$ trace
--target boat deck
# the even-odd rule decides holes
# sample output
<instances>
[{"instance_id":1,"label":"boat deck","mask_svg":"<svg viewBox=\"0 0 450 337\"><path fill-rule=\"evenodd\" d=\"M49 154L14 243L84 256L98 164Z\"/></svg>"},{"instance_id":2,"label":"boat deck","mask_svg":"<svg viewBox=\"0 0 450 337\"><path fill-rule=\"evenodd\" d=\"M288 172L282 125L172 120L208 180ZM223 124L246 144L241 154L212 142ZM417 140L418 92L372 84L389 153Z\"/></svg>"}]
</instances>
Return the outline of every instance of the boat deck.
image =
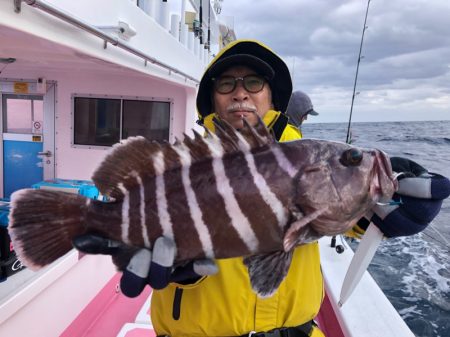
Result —
<instances>
[{"instance_id":1,"label":"boat deck","mask_svg":"<svg viewBox=\"0 0 450 337\"><path fill-rule=\"evenodd\" d=\"M151 290L148 286L139 297L132 299L128 298L123 295L118 288L118 284L120 279L120 274L116 273L111 279L86 307L82 310L78 316L59 337L71 337L75 336L82 337L112 336L125 337L141 337L139 336L151 337L156 335L150 322L150 302Z\"/></svg>"},{"instance_id":2,"label":"boat deck","mask_svg":"<svg viewBox=\"0 0 450 337\"><path fill-rule=\"evenodd\" d=\"M141 295L133 299L125 297L120 291L118 287L120 279L120 274L116 273L111 279L70 325L67 328L59 337L95 337L99 336L112 337L151 337L156 336L150 318L150 304L152 292L152 288L146 287ZM326 296L320 312L316 320L326 336L335 337L344 337L338 321L334 314L330 301Z\"/></svg>"}]
</instances>

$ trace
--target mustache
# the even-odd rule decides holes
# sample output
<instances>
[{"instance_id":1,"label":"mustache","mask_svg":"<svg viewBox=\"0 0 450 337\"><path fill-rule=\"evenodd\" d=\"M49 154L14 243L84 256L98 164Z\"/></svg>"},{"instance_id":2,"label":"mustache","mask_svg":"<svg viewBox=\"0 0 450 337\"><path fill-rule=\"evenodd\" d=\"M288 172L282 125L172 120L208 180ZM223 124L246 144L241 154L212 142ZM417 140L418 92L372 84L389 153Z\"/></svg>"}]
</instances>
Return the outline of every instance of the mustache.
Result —
<instances>
[{"instance_id":1,"label":"mustache","mask_svg":"<svg viewBox=\"0 0 450 337\"><path fill-rule=\"evenodd\" d=\"M245 111L253 113L256 113L257 111L257 107L248 103L243 102L241 103L237 102L237 103L230 104L226 109L226 113L230 113L238 111Z\"/></svg>"}]
</instances>

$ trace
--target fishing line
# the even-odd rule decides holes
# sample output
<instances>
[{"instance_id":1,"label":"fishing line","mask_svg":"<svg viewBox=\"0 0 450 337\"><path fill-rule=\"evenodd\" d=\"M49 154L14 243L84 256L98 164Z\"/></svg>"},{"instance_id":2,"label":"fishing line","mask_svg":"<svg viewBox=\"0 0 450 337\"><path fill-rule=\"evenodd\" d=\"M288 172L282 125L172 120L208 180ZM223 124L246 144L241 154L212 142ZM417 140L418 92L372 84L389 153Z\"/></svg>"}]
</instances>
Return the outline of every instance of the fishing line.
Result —
<instances>
[{"instance_id":1,"label":"fishing line","mask_svg":"<svg viewBox=\"0 0 450 337\"><path fill-rule=\"evenodd\" d=\"M0 75L4 70L9 64L5 64L0 70Z\"/></svg>"},{"instance_id":2,"label":"fishing line","mask_svg":"<svg viewBox=\"0 0 450 337\"><path fill-rule=\"evenodd\" d=\"M17 60L14 58L10 57L8 58L0 58L0 64L5 64L0 70L0 75L3 72L8 65L15 62Z\"/></svg>"},{"instance_id":3,"label":"fishing line","mask_svg":"<svg viewBox=\"0 0 450 337\"><path fill-rule=\"evenodd\" d=\"M349 246L343 235L341 234L340 236L339 234L340 240L342 244L345 248L349 248Z\"/></svg>"},{"instance_id":4,"label":"fishing line","mask_svg":"<svg viewBox=\"0 0 450 337\"><path fill-rule=\"evenodd\" d=\"M441 237L443 241L429 234L424 231L422 231L423 234L428 237L432 239L442 246L442 248L450 252L450 242L431 224L427 227L431 229Z\"/></svg>"},{"instance_id":5,"label":"fishing line","mask_svg":"<svg viewBox=\"0 0 450 337\"><path fill-rule=\"evenodd\" d=\"M439 246L445 251L450 252L450 247L446 246L445 243L441 242L440 240L433 236L423 231L421 233L435 241L438 245Z\"/></svg>"},{"instance_id":6,"label":"fishing line","mask_svg":"<svg viewBox=\"0 0 450 337\"><path fill-rule=\"evenodd\" d=\"M431 229L441 237L445 242L447 246L450 246L450 242L435 228L434 227L431 223L429 226L430 230Z\"/></svg>"}]
</instances>

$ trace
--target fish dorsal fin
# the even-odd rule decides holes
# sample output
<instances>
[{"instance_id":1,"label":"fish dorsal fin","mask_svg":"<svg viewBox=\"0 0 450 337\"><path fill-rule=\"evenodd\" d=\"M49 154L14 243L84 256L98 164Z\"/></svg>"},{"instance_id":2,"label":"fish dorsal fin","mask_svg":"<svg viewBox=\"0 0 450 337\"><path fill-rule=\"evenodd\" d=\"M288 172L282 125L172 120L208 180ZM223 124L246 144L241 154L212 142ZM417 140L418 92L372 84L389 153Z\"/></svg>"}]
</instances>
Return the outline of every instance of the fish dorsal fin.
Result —
<instances>
[{"instance_id":1,"label":"fish dorsal fin","mask_svg":"<svg viewBox=\"0 0 450 337\"><path fill-rule=\"evenodd\" d=\"M181 166L180 157L176 149L182 147L181 142L178 141L178 145L173 145L167 142L160 143L155 141L150 141L141 136L131 137L120 143L114 145L110 152L105 158L93 175L92 178L96 186L103 195L116 199L120 199L124 196L124 191L139 184L143 177L151 177Z\"/></svg>"},{"instance_id":2,"label":"fish dorsal fin","mask_svg":"<svg viewBox=\"0 0 450 337\"><path fill-rule=\"evenodd\" d=\"M194 135L193 139L188 136L189 135L184 134L184 139L182 143L189 149L193 160L196 161L207 158L211 158L211 153L207 144L204 140L204 137L194 130L193 131Z\"/></svg>"},{"instance_id":3,"label":"fish dorsal fin","mask_svg":"<svg viewBox=\"0 0 450 337\"><path fill-rule=\"evenodd\" d=\"M226 154L227 153L232 153L240 150L239 143L239 137L236 130L227 122L223 120L219 121L215 119L213 120L215 128L215 134L219 139Z\"/></svg>"},{"instance_id":4,"label":"fish dorsal fin","mask_svg":"<svg viewBox=\"0 0 450 337\"><path fill-rule=\"evenodd\" d=\"M256 127L252 127L244 119L244 128L239 132L225 121L215 122L216 134L212 134L209 130L205 129L206 134L205 138L193 130L194 137L192 138L185 134L182 141L176 139L173 145L167 142L159 143L155 141L150 141L141 136L130 138L114 146L94 173L92 179L99 190L103 195L117 199L121 199L124 195L125 191L141 183L143 177L152 177L173 169L179 168L184 165L190 165L198 161L213 158L221 157L225 154L254 151L271 143L273 138L265 127L261 120Z\"/></svg>"},{"instance_id":5,"label":"fish dorsal fin","mask_svg":"<svg viewBox=\"0 0 450 337\"><path fill-rule=\"evenodd\" d=\"M126 140L114 145L93 175L92 178L96 186L103 195L120 199L123 195L122 187L127 187L136 180L136 173L145 170L150 174L154 174L154 168L152 164L152 157L161 150L161 144L149 141L143 137L140 136L136 137L131 137Z\"/></svg>"},{"instance_id":6,"label":"fish dorsal fin","mask_svg":"<svg viewBox=\"0 0 450 337\"><path fill-rule=\"evenodd\" d=\"M275 140L259 116L256 126L251 126L246 119L243 119L243 127L238 131L225 120L214 120L216 130L216 134L222 143L223 146L226 153L237 151L255 151L273 143Z\"/></svg>"},{"instance_id":7,"label":"fish dorsal fin","mask_svg":"<svg viewBox=\"0 0 450 337\"><path fill-rule=\"evenodd\" d=\"M255 126L251 126L244 118L244 126L241 132L249 143L250 143L252 148L261 147L275 142L275 139L260 117L258 117L258 120Z\"/></svg>"}]
</instances>

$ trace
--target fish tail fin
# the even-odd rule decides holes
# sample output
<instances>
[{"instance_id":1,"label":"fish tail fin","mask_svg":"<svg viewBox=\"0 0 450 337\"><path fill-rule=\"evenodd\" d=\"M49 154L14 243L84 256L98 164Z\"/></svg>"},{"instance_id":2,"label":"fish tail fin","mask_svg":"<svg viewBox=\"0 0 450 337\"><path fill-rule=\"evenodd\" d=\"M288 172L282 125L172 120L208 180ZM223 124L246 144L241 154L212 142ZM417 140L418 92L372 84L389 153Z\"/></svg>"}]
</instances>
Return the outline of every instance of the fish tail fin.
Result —
<instances>
[{"instance_id":1,"label":"fish tail fin","mask_svg":"<svg viewBox=\"0 0 450 337\"><path fill-rule=\"evenodd\" d=\"M24 189L11 194L11 209L8 230L15 250L20 261L32 270L37 270L47 265L65 254L72 249L72 238L83 233L85 229L84 223L87 207L86 198L79 195L64 192L35 189Z\"/></svg>"}]
</instances>

